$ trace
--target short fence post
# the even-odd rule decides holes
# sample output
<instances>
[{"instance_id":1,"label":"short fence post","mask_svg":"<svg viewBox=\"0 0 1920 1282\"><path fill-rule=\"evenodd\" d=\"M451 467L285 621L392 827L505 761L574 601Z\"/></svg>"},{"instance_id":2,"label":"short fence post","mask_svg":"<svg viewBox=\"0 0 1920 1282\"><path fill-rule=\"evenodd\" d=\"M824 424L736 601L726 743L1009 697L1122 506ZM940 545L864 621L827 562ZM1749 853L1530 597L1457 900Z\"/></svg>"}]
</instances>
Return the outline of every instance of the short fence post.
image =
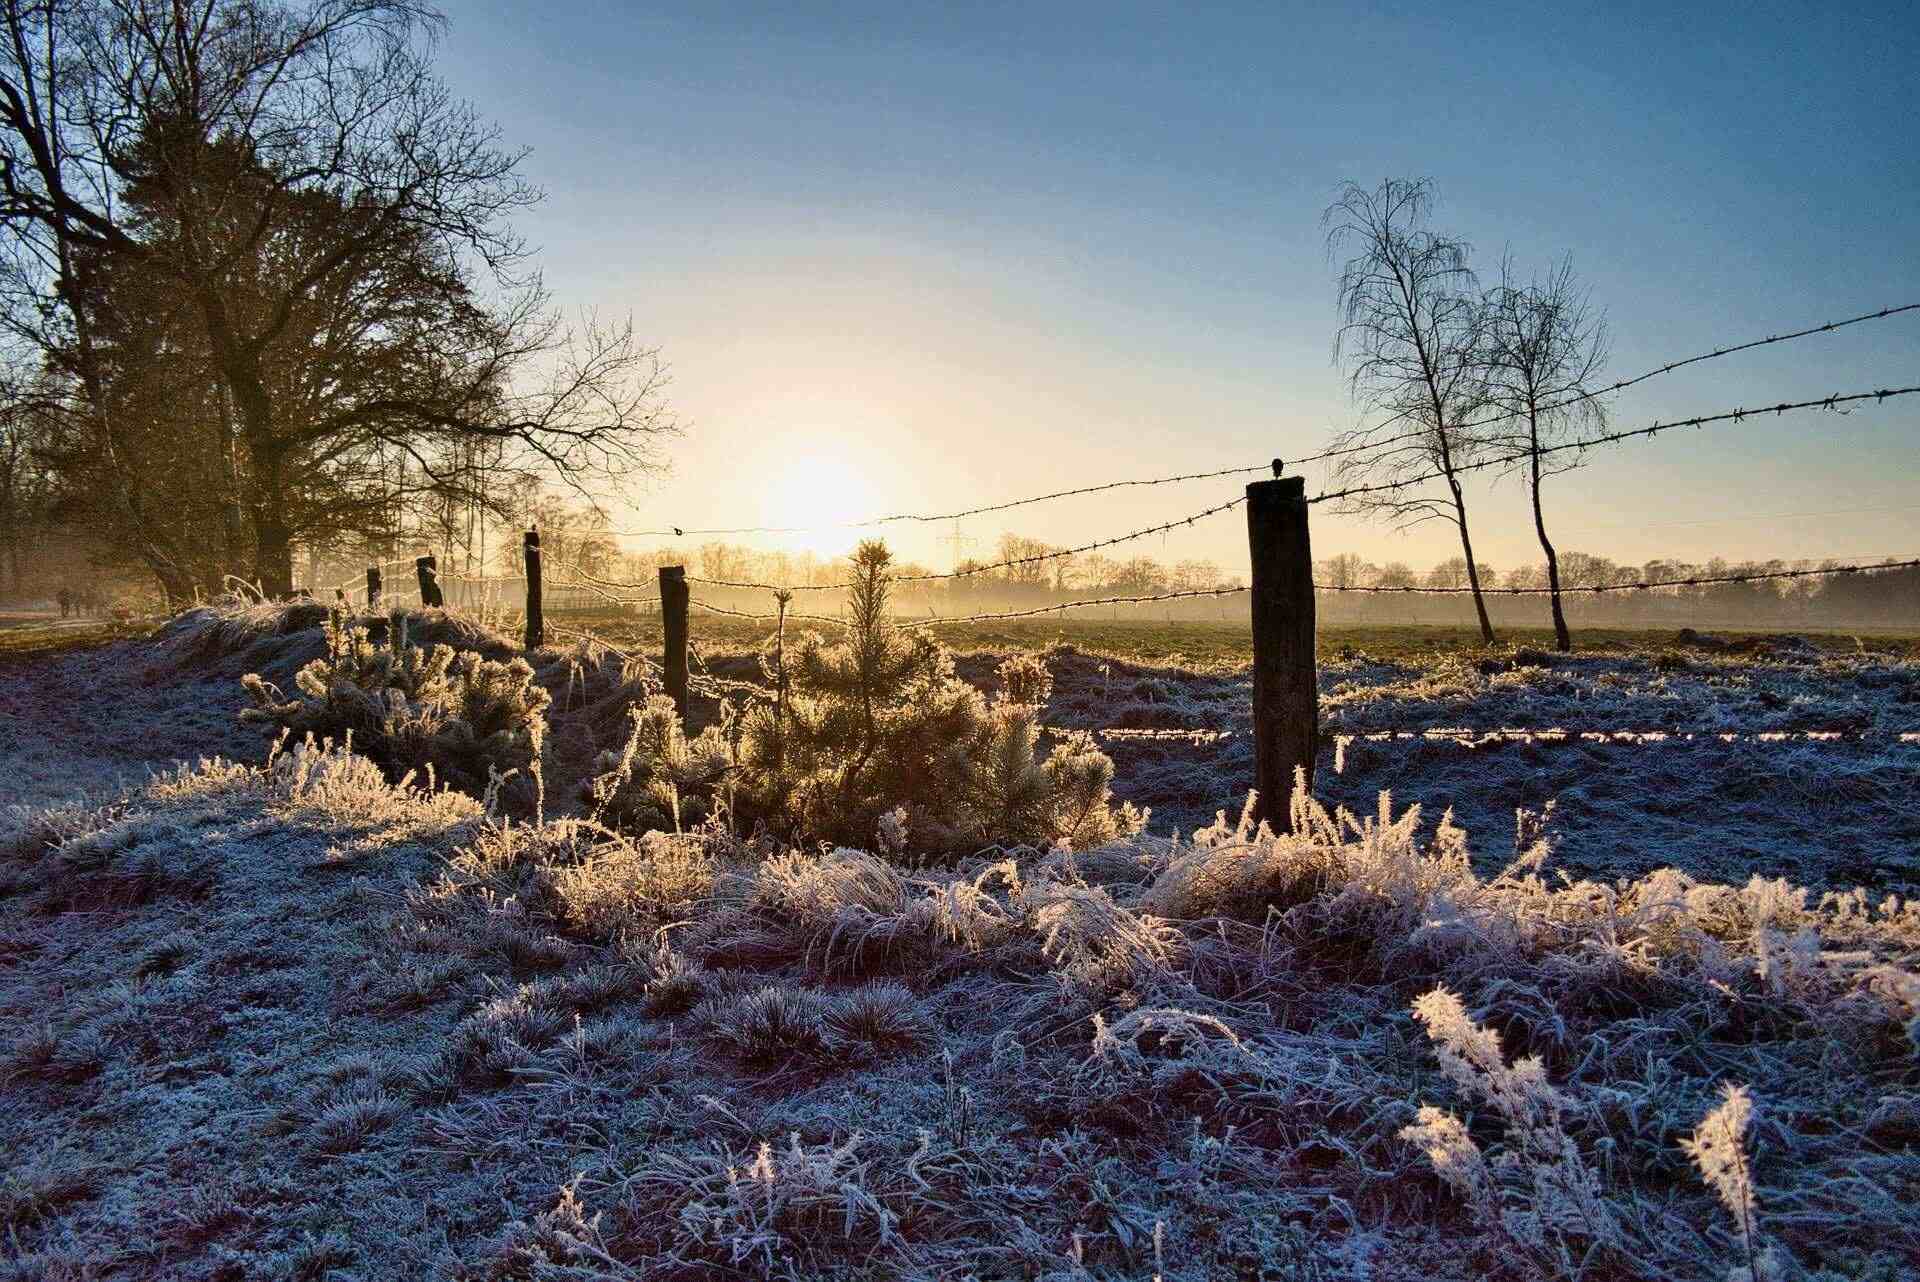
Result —
<instances>
[{"instance_id":1,"label":"short fence post","mask_svg":"<svg viewBox=\"0 0 1920 1282\"><path fill-rule=\"evenodd\" d=\"M524 549L526 592L526 612L525 649L530 652L544 645L544 625L542 604L541 549L537 529L528 529L524 537Z\"/></svg>"},{"instance_id":2,"label":"short fence post","mask_svg":"<svg viewBox=\"0 0 1920 1282\"><path fill-rule=\"evenodd\" d=\"M416 557L415 564L422 606L437 608L442 607L444 603L443 596L437 580L437 559L433 554Z\"/></svg>"},{"instance_id":3,"label":"short fence post","mask_svg":"<svg viewBox=\"0 0 1920 1282\"><path fill-rule=\"evenodd\" d=\"M665 685L683 721L687 715L688 695L688 616L690 592L683 566L661 566L658 574L663 623Z\"/></svg>"},{"instance_id":4,"label":"short fence post","mask_svg":"<svg viewBox=\"0 0 1920 1282\"><path fill-rule=\"evenodd\" d=\"M1311 788L1318 742L1315 602L1304 478L1288 477L1251 483L1247 488L1248 526L1252 567L1251 586L1254 690L1253 703L1256 815L1280 831L1291 826L1290 802L1296 768L1302 768Z\"/></svg>"},{"instance_id":5,"label":"short fence post","mask_svg":"<svg viewBox=\"0 0 1920 1282\"><path fill-rule=\"evenodd\" d=\"M377 566L369 566L366 571L367 603L368 612L378 609L382 585L381 569Z\"/></svg>"}]
</instances>

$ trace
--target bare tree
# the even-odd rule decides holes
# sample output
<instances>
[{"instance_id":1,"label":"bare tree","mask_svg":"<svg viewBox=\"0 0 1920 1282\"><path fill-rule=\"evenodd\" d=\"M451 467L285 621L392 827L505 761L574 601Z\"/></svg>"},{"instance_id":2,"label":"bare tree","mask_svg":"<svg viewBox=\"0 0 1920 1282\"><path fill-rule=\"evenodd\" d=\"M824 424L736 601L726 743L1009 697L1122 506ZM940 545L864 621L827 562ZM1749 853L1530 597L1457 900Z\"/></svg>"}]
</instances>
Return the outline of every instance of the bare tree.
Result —
<instances>
[{"instance_id":1,"label":"bare tree","mask_svg":"<svg viewBox=\"0 0 1920 1282\"><path fill-rule=\"evenodd\" d=\"M236 457L230 472L259 580L272 593L290 588L293 544L397 497L368 481L370 458L404 458L420 494L483 493L473 460L545 475L577 490L658 464L652 447L671 424L658 403L661 368L626 325L566 327L555 316L508 220L540 196L516 175L520 157L433 76L429 52L443 19L412 0L0 0L0 221L6 229L10 324L51 353L72 377L104 458L115 460L127 426L97 367L111 296L88 282L127 274L193 324L198 352L229 400ZM179 558L160 536L134 469L115 463L107 471L131 537L164 580ZM503 445L505 455L445 447L473 438Z\"/></svg>"},{"instance_id":2,"label":"bare tree","mask_svg":"<svg viewBox=\"0 0 1920 1282\"><path fill-rule=\"evenodd\" d=\"M1607 357L1605 317L1593 309L1588 293L1578 285L1569 256L1561 259L1544 278L1517 284L1510 259L1503 260L1501 284L1487 293L1483 306L1483 360L1488 403L1502 414L1490 437L1494 449L1520 457L1517 465L1527 480L1537 537L1544 554L1557 648L1571 650L1570 634L1563 609L1558 558L1549 537L1543 515L1542 479L1579 465L1581 451L1543 456L1544 448L1566 444L1578 429L1603 429L1606 412L1592 392Z\"/></svg>"},{"instance_id":3,"label":"bare tree","mask_svg":"<svg viewBox=\"0 0 1920 1282\"><path fill-rule=\"evenodd\" d=\"M1347 509L1384 515L1400 528L1437 518L1456 526L1484 641L1496 639L1479 582L1460 473L1482 448L1466 425L1482 403L1478 289L1464 241L1429 230L1427 220L1434 196L1430 180L1389 178L1370 190L1348 180L1323 217L1330 256L1349 251L1339 279L1341 319L1334 355L1347 366L1351 390L1371 420L1335 440L1336 448L1361 450L1345 457L1335 472L1344 484L1395 483L1438 470L1448 489L1446 497L1421 496L1412 486L1353 496Z\"/></svg>"}]
</instances>

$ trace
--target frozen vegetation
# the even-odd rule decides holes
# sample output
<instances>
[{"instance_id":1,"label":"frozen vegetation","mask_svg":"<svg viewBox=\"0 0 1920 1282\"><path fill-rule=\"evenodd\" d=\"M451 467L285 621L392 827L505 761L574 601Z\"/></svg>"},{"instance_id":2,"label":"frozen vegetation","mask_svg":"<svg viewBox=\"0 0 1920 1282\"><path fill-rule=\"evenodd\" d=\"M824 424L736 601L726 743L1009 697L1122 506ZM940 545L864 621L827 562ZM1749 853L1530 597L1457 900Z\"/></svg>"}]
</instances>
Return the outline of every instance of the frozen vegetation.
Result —
<instances>
[{"instance_id":1,"label":"frozen vegetation","mask_svg":"<svg viewBox=\"0 0 1920 1282\"><path fill-rule=\"evenodd\" d=\"M1851 732L1851 740L1353 741L1327 754L1287 836L1251 828L1231 801L1247 774L1244 676L1153 671L1062 650L1048 655L1047 726L1184 731L1175 737L1106 736L1117 798L1155 808L1145 831L1080 846L1007 845L953 858L893 811L863 841L797 846L716 820L640 834L593 821L593 781L628 741L651 684L643 665L587 647L528 656L545 708L543 805L498 788L485 804L422 771L288 738L265 762L260 731L236 724L246 672L285 690L329 648L318 614L277 608L184 617L160 637L1 671L0 744L19 789L0 830L1 1266L19 1278L1465 1278L1902 1279L1920 1255L1920 912L1900 890L1915 880L1916 669L1910 660L1796 651L1443 661L1420 670L1332 654L1323 673L1331 734L1432 727ZM413 638L511 660L504 640L430 613L410 622ZM960 656L956 671L1005 703L1000 656ZM716 676L757 680L757 656L707 656ZM154 759L226 752L134 783Z\"/></svg>"}]
</instances>

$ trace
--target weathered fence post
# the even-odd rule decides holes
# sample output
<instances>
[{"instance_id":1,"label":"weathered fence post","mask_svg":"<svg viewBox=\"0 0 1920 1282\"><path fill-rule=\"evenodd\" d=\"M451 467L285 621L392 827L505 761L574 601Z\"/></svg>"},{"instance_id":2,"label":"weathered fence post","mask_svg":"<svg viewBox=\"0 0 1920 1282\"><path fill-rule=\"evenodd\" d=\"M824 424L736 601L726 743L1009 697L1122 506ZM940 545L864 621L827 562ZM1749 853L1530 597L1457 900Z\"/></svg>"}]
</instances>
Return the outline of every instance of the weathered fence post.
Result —
<instances>
[{"instance_id":1,"label":"weathered fence post","mask_svg":"<svg viewBox=\"0 0 1920 1282\"><path fill-rule=\"evenodd\" d=\"M437 559L433 554L416 557L415 565L422 606L438 608L443 606L444 601L437 577Z\"/></svg>"},{"instance_id":2,"label":"weathered fence post","mask_svg":"<svg viewBox=\"0 0 1920 1282\"><path fill-rule=\"evenodd\" d=\"M1247 488L1248 527L1252 567L1251 588L1253 646L1256 815L1278 830L1290 827L1290 804L1295 768L1303 768L1310 787L1318 743L1315 603L1304 478L1290 477L1251 483Z\"/></svg>"},{"instance_id":3,"label":"weathered fence post","mask_svg":"<svg viewBox=\"0 0 1920 1282\"><path fill-rule=\"evenodd\" d=\"M382 579L380 567L371 565L366 569L367 608L370 612L378 609L382 586Z\"/></svg>"},{"instance_id":4,"label":"weathered fence post","mask_svg":"<svg viewBox=\"0 0 1920 1282\"><path fill-rule=\"evenodd\" d=\"M658 573L664 636L664 668L667 693L672 697L683 721L687 715L688 695L688 616L690 593L683 566L661 566Z\"/></svg>"},{"instance_id":5,"label":"weathered fence post","mask_svg":"<svg viewBox=\"0 0 1920 1282\"><path fill-rule=\"evenodd\" d=\"M544 633L541 556L540 541L537 529L528 529L524 537L524 551L526 590L526 612L525 649L530 652L544 645Z\"/></svg>"}]
</instances>

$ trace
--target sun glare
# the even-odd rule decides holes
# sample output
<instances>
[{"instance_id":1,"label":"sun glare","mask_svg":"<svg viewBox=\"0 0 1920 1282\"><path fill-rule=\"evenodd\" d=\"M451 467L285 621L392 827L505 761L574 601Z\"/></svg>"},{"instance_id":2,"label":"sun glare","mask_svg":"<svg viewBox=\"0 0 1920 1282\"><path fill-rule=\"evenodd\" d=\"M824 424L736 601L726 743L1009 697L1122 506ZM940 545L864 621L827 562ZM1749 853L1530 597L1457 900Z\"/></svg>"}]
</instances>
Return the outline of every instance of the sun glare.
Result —
<instances>
[{"instance_id":1,"label":"sun glare","mask_svg":"<svg viewBox=\"0 0 1920 1282\"><path fill-rule=\"evenodd\" d=\"M778 537L784 547L827 557L844 555L864 532L844 527L849 523L882 514L884 488L874 470L876 455L851 441L821 435L794 440L783 454L784 463L768 478L763 503L767 526L804 528Z\"/></svg>"}]
</instances>

